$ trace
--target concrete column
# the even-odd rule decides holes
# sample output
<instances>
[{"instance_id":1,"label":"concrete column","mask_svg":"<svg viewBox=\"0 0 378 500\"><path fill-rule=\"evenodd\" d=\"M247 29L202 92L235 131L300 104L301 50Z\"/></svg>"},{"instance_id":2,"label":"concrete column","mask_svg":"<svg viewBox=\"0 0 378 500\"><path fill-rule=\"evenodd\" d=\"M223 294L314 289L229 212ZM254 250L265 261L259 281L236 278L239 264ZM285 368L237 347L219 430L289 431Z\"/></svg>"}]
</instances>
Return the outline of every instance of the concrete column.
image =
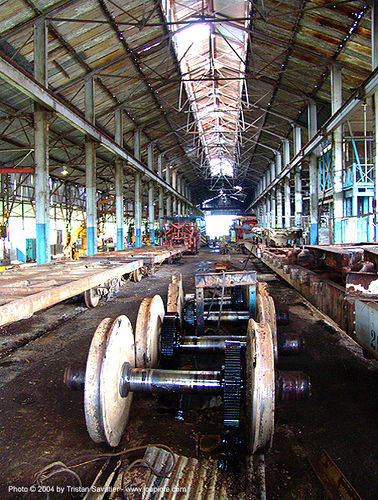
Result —
<instances>
[{"instance_id":1,"label":"concrete column","mask_svg":"<svg viewBox=\"0 0 378 500\"><path fill-rule=\"evenodd\" d=\"M171 209L172 207L171 199L171 195L168 195L166 199L166 213L167 217L171 217L172 213Z\"/></svg>"},{"instance_id":2,"label":"concrete column","mask_svg":"<svg viewBox=\"0 0 378 500\"><path fill-rule=\"evenodd\" d=\"M37 263L42 264L51 261L50 232L49 224L50 214L49 163L49 123L47 110L37 103L34 103L34 137L35 159L35 174L34 178L35 194L36 230L36 241ZM47 63L47 46L48 42L47 35L47 28L45 20L41 19L34 24L34 78L45 87L48 86Z\"/></svg>"},{"instance_id":3,"label":"concrete column","mask_svg":"<svg viewBox=\"0 0 378 500\"><path fill-rule=\"evenodd\" d=\"M271 228L271 195L268 194L266 200L266 223L265 227L269 228L270 226Z\"/></svg>"},{"instance_id":4,"label":"concrete column","mask_svg":"<svg viewBox=\"0 0 378 500\"><path fill-rule=\"evenodd\" d=\"M302 137L302 132L300 127L296 126L294 127L293 128L293 140L294 152L294 156L295 156L299 153L301 149Z\"/></svg>"},{"instance_id":5,"label":"concrete column","mask_svg":"<svg viewBox=\"0 0 378 500\"><path fill-rule=\"evenodd\" d=\"M149 183L148 196L148 203L149 225L149 235L150 243L153 247L155 244L155 226L154 201L154 187L152 182Z\"/></svg>"},{"instance_id":6,"label":"concrete column","mask_svg":"<svg viewBox=\"0 0 378 500\"><path fill-rule=\"evenodd\" d=\"M171 196L168 191L166 199L166 213L167 217L171 217L171 211L172 205L171 200ZM166 177L165 175L167 184L171 184L170 173L170 169L168 163L166 167L166 173L165 171Z\"/></svg>"},{"instance_id":7,"label":"concrete column","mask_svg":"<svg viewBox=\"0 0 378 500\"><path fill-rule=\"evenodd\" d=\"M297 228L302 228L302 211L303 213L302 195L301 167L299 164L295 170L294 184L295 188L295 197L294 199L295 203L294 207L295 215L295 224ZM296 125L293 129L293 144L294 150L293 152L295 157L300 151L302 139L301 136L301 128Z\"/></svg>"},{"instance_id":8,"label":"concrete column","mask_svg":"<svg viewBox=\"0 0 378 500\"><path fill-rule=\"evenodd\" d=\"M334 219L333 234L333 242L336 244L342 243L342 228L343 206L343 164L342 125L333 132L333 143L332 147L333 159L333 215ZM332 116L342 105L342 79L341 68L336 65L332 65L331 70L331 110Z\"/></svg>"},{"instance_id":9,"label":"concrete column","mask_svg":"<svg viewBox=\"0 0 378 500\"><path fill-rule=\"evenodd\" d=\"M291 225L291 208L290 183L290 179L289 175L285 177L284 182L284 196L285 218L285 227L290 229Z\"/></svg>"},{"instance_id":10,"label":"concrete column","mask_svg":"<svg viewBox=\"0 0 378 500\"><path fill-rule=\"evenodd\" d=\"M117 250L124 250L124 215L123 192L123 161L118 157L116 157L115 164L115 185L116 207L115 205L116 213L116 220L117 236L116 240L117 244ZM115 142L123 148L123 112L121 109L117 109L115 113Z\"/></svg>"},{"instance_id":11,"label":"concrete column","mask_svg":"<svg viewBox=\"0 0 378 500\"><path fill-rule=\"evenodd\" d=\"M281 153L276 153L275 157L276 171L276 176L278 176L282 169L282 158Z\"/></svg>"},{"instance_id":12,"label":"concrete column","mask_svg":"<svg viewBox=\"0 0 378 500\"><path fill-rule=\"evenodd\" d=\"M295 224L297 228L302 228L302 214L303 210L302 197L302 187L301 172L301 168L296 166L295 173Z\"/></svg>"},{"instance_id":13,"label":"concrete column","mask_svg":"<svg viewBox=\"0 0 378 500\"><path fill-rule=\"evenodd\" d=\"M140 129L136 129L134 132L134 155L136 159L140 161L141 159L141 131Z\"/></svg>"},{"instance_id":14,"label":"concrete column","mask_svg":"<svg viewBox=\"0 0 378 500\"><path fill-rule=\"evenodd\" d=\"M148 168L152 171L154 171L154 144L149 142L147 150L148 156Z\"/></svg>"},{"instance_id":15,"label":"concrete column","mask_svg":"<svg viewBox=\"0 0 378 500\"><path fill-rule=\"evenodd\" d=\"M271 216L270 227L272 228L276 228L276 193L274 189L273 189L270 196L271 196Z\"/></svg>"},{"instance_id":16,"label":"concrete column","mask_svg":"<svg viewBox=\"0 0 378 500\"><path fill-rule=\"evenodd\" d=\"M141 188L141 174L136 172L135 177L135 204L134 208L135 216L135 227L136 247L142 247L141 221L142 223L142 211Z\"/></svg>"},{"instance_id":17,"label":"concrete column","mask_svg":"<svg viewBox=\"0 0 378 500\"><path fill-rule=\"evenodd\" d=\"M310 244L314 245L318 243L318 172L317 157L313 152L310 156L309 174L310 190ZM316 106L314 102L310 102L308 106L308 138L311 139L315 134L317 130L317 121Z\"/></svg>"},{"instance_id":18,"label":"concrete column","mask_svg":"<svg viewBox=\"0 0 378 500\"><path fill-rule=\"evenodd\" d=\"M158 191L158 195L159 217L159 226L160 232L163 228L164 218L164 203L163 188L159 185ZM160 178L163 178L162 170L163 166L163 155L159 153L158 160L158 174Z\"/></svg>"},{"instance_id":19,"label":"concrete column","mask_svg":"<svg viewBox=\"0 0 378 500\"><path fill-rule=\"evenodd\" d=\"M282 228L283 226L283 216L282 218L283 212L283 208L282 189L281 184L278 184L276 191L276 228Z\"/></svg>"},{"instance_id":20,"label":"concrete column","mask_svg":"<svg viewBox=\"0 0 378 500\"><path fill-rule=\"evenodd\" d=\"M96 187L96 150L94 141L87 137L85 143L86 175L86 220L87 242L87 255L92 255L97 253L97 210ZM95 124L95 98L94 81L93 77L87 77L85 81L85 118L91 123Z\"/></svg>"},{"instance_id":21,"label":"concrete column","mask_svg":"<svg viewBox=\"0 0 378 500\"><path fill-rule=\"evenodd\" d=\"M269 184L273 182L276 176L276 165L274 161L272 161L270 165L270 180Z\"/></svg>"},{"instance_id":22,"label":"concrete column","mask_svg":"<svg viewBox=\"0 0 378 500\"><path fill-rule=\"evenodd\" d=\"M181 185L182 177L181 175L177 175L176 182L177 183L176 188L179 193L181 193Z\"/></svg>"},{"instance_id":23,"label":"concrete column","mask_svg":"<svg viewBox=\"0 0 378 500\"><path fill-rule=\"evenodd\" d=\"M290 161L290 141L287 139L286 138L283 142L283 165L285 168Z\"/></svg>"},{"instance_id":24,"label":"concrete column","mask_svg":"<svg viewBox=\"0 0 378 500\"><path fill-rule=\"evenodd\" d=\"M375 196L374 195L375 203L375 241L378 242L378 153L377 155L378 149L378 90L373 95L373 105L374 123L375 145ZM372 71L374 71L378 65L378 7L376 6L376 2L373 2L372 9Z\"/></svg>"},{"instance_id":25,"label":"concrete column","mask_svg":"<svg viewBox=\"0 0 378 500\"><path fill-rule=\"evenodd\" d=\"M177 187L177 170L173 170L172 173L172 186L175 190ZM173 217L177 212L177 199L175 195L173 195L173 201L172 205Z\"/></svg>"},{"instance_id":26,"label":"concrete column","mask_svg":"<svg viewBox=\"0 0 378 500\"><path fill-rule=\"evenodd\" d=\"M376 4L376 2L372 2L372 28L371 32L372 36L372 71L374 71L378 65L378 7Z\"/></svg>"}]
</instances>

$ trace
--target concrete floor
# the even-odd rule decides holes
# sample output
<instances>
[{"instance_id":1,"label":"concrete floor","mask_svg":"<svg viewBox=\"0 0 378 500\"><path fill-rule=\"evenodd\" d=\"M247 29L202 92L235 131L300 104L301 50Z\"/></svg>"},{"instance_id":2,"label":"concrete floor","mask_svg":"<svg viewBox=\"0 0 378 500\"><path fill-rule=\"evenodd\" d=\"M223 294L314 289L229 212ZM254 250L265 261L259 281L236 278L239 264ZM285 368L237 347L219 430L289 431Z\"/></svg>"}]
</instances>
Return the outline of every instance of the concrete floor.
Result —
<instances>
[{"instance_id":1,"label":"concrete floor","mask_svg":"<svg viewBox=\"0 0 378 500\"><path fill-rule=\"evenodd\" d=\"M185 256L178 264L164 265L154 274L137 283L127 283L111 301L102 303L96 309L86 310L79 301L61 304L0 331L0 461L0 498L23 498L23 493L15 488L27 487L33 482L34 474L51 462L61 461L68 465L85 461L90 457L108 453L109 449L91 442L85 427L82 393L69 391L62 383L64 368L68 365L84 365L94 329L103 318L126 314L134 325L139 305L143 298L158 293L166 300L167 289L172 273L179 270L183 275L185 291L192 292L194 288L194 272L211 270L212 262L226 258L208 250L202 250L198 256ZM365 360L355 344L325 322L320 314L309 307L298 293L288 287L259 262L253 260L247 269L257 268L262 279L268 281L269 289L278 307L289 309L292 323L281 330L302 332L306 342L306 352L299 356L280 359L279 369L299 369L309 374L312 381L313 395L310 400L294 403L279 403L276 413L276 431L272 451L266 456L267 470L267 494L269 499L324 499L326 495L311 466L325 449L364 500L376 498L378 489L376 458L376 362ZM215 434L221 430L221 408L187 411L184 422L179 422L152 396L139 395L135 397L129 425L119 449L151 443L165 443L177 453L198 457L198 443L201 435ZM104 462L104 460L75 468L85 486L89 486ZM245 258L232 256L235 266ZM73 478L67 476L65 484L74 484Z\"/></svg>"}]
</instances>

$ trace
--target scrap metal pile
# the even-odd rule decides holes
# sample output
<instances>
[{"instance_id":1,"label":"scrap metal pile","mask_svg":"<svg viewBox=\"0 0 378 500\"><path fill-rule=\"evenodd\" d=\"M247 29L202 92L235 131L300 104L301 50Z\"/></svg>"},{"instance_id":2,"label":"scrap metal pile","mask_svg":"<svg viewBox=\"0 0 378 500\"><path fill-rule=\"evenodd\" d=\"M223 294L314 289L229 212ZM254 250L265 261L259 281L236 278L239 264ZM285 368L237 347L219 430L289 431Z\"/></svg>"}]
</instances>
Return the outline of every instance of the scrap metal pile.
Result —
<instances>
[{"instance_id":1,"label":"scrap metal pile","mask_svg":"<svg viewBox=\"0 0 378 500\"><path fill-rule=\"evenodd\" d=\"M173 246L177 246L184 245L188 247L187 252L193 254L198 253L200 246L200 231L197 226L195 222L187 221L185 222L171 222L168 227L164 229L164 241L166 245Z\"/></svg>"},{"instance_id":2,"label":"scrap metal pile","mask_svg":"<svg viewBox=\"0 0 378 500\"><path fill-rule=\"evenodd\" d=\"M333 320L361 346L366 357L378 357L378 337L377 333L378 315L378 246L366 244L355 245L307 246L303 248L269 248L262 245L257 246L249 242L244 242L245 248L251 252L296 289L319 310L323 312Z\"/></svg>"},{"instance_id":3,"label":"scrap metal pile","mask_svg":"<svg viewBox=\"0 0 378 500\"><path fill-rule=\"evenodd\" d=\"M242 467L248 482L253 476L249 470L256 457L260 457L270 449L273 437L275 404L281 400L296 400L310 397L310 379L301 372L285 372L277 370L278 354L298 353L304 344L298 334L277 335L277 319L273 299L268 295L265 284L257 282L255 272L220 272L195 274L195 295L184 296L181 274L174 275L169 286L167 305L158 294L141 302L134 330L126 315L102 320L94 333L85 369L67 368L65 372L65 383L71 388L84 389L84 412L89 435L97 443L104 442L113 447L118 445L127 426L134 393L147 393L155 395L179 396L177 411L182 411L182 400L189 395L200 394L207 396L219 395L223 402L223 439L216 456L220 463ZM207 366L211 356L218 367L214 370L189 370L180 366L180 358L189 354ZM236 333L225 334L225 326L238 324ZM241 460L247 450L247 460ZM209 336L209 325L212 329Z\"/></svg>"},{"instance_id":4,"label":"scrap metal pile","mask_svg":"<svg viewBox=\"0 0 378 500\"><path fill-rule=\"evenodd\" d=\"M253 241L256 243L264 244L268 246L281 247L293 246L302 235L302 230L295 228L268 228L256 227L251 229L251 231L245 234L243 239Z\"/></svg>"}]
</instances>

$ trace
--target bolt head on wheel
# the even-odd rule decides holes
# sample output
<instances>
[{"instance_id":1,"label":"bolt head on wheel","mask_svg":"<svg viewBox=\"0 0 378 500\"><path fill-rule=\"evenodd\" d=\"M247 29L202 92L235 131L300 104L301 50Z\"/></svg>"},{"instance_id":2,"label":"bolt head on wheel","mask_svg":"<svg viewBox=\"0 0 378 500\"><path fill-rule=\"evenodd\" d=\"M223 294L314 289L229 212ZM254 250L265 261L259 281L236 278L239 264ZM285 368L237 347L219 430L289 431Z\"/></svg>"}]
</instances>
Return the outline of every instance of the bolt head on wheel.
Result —
<instances>
[{"instance_id":1,"label":"bolt head on wheel","mask_svg":"<svg viewBox=\"0 0 378 500\"><path fill-rule=\"evenodd\" d=\"M135 333L135 341L136 367L141 368L154 368L158 366L160 354L160 344L161 326L164 318L165 312L164 304L162 299L158 294L151 298L145 298L140 305L137 319Z\"/></svg>"},{"instance_id":2,"label":"bolt head on wheel","mask_svg":"<svg viewBox=\"0 0 378 500\"><path fill-rule=\"evenodd\" d=\"M128 362L133 368L135 364L135 353L134 338L131 324L127 316L120 316L113 321L107 317L100 323L96 330L91 343L86 366L84 393L84 406L87 429L93 441L97 443L104 442L113 447L117 446L127 424L132 400L132 392L125 399L120 396L120 385L123 363Z\"/></svg>"}]
</instances>

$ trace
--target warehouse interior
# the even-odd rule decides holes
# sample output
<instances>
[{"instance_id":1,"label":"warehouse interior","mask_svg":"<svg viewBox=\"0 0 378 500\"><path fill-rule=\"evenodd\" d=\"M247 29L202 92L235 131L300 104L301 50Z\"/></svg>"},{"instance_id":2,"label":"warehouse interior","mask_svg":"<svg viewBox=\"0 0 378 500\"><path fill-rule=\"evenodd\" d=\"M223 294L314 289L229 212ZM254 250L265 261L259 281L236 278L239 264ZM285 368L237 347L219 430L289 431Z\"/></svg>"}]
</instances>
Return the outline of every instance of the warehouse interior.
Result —
<instances>
[{"instance_id":1,"label":"warehouse interior","mask_svg":"<svg viewBox=\"0 0 378 500\"><path fill-rule=\"evenodd\" d=\"M376 397L378 326L378 8L374 0L28 0L0 1L0 439L0 490L2 498L255 499L372 499L377 497Z\"/></svg>"}]
</instances>

